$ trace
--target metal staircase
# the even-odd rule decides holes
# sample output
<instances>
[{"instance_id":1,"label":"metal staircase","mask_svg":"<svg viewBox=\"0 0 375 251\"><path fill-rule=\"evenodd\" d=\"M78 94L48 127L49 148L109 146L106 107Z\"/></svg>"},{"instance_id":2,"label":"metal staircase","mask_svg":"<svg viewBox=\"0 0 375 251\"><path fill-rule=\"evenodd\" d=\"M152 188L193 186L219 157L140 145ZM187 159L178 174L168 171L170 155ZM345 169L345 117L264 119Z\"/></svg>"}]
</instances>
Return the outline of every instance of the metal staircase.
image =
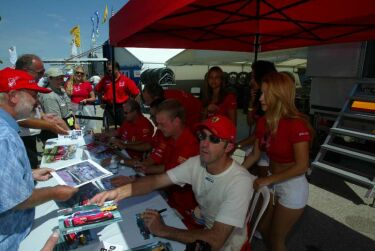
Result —
<instances>
[{"instance_id":1,"label":"metal staircase","mask_svg":"<svg viewBox=\"0 0 375 251\"><path fill-rule=\"evenodd\" d=\"M366 197L375 197L375 84L361 83L355 86L332 127L325 141L311 166L345 177L363 185L369 187Z\"/></svg>"}]
</instances>

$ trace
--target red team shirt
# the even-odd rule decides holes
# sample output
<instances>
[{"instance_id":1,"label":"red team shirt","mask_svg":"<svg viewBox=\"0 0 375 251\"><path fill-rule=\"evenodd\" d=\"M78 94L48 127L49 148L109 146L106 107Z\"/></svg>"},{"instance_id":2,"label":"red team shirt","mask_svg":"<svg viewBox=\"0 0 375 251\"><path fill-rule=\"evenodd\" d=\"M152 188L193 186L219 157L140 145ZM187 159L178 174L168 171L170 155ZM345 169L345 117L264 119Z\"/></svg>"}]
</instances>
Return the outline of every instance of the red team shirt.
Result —
<instances>
[{"instance_id":1,"label":"red team shirt","mask_svg":"<svg viewBox=\"0 0 375 251\"><path fill-rule=\"evenodd\" d=\"M153 137L151 142L152 150L150 154L150 158L153 160L155 165L159 165L165 162L164 160L166 148L167 148L168 141L164 136L162 132L158 129Z\"/></svg>"},{"instance_id":2,"label":"red team shirt","mask_svg":"<svg viewBox=\"0 0 375 251\"><path fill-rule=\"evenodd\" d=\"M184 107L186 115L186 123L185 123L188 127L193 128L196 123L200 122L202 109L202 104L200 100L196 98L191 94L187 92L180 90L173 89L169 89L164 91L164 97L167 99L174 99L180 102L183 107Z\"/></svg>"},{"instance_id":3,"label":"red team shirt","mask_svg":"<svg viewBox=\"0 0 375 251\"><path fill-rule=\"evenodd\" d=\"M130 79L122 74L120 74L120 76L116 81L115 85L116 91L116 103L119 104L123 103L127 101L129 97L129 94L135 96L139 94L140 92L134 81ZM112 78L106 75L96 86L95 89L96 92L104 92L103 96L102 98L104 102L108 103L113 104L113 89L111 79Z\"/></svg>"},{"instance_id":4,"label":"red team shirt","mask_svg":"<svg viewBox=\"0 0 375 251\"><path fill-rule=\"evenodd\" d=\"M256 131L256 137L259 141L260 150L265 151L271 160L280 163L290 163L295 162L293 145L300 142L309 141L312 139L311 134L305 122L301 119L280 119L277 131L274 136L270 136L266 131L266 122L265 115L258 120Z\"/></svg>"},{"instance_id":5,"label":"red team shirt","mask_svg":"<svg viewBox=\"0 0 375 251\"><path fill-rule=\"evenodd\" d=\"M131 122L125 121L117 131L120 139L127 142L137 142L141 141L146 142L151 142L152 136L154 132L154 128L150 121L142 115L139 115L137 119L133 122ZM132 158L134 158L141 159L143 154L142 152L127 150L127 151Z\"/></svg>"},{"instance_id":6,"label":"red team shirt","mask_svg":"<svg viewBox=\"0 0 375 251\"><path fill-rule=\"evenodd\" d=\"M171 138L166 142L168 142L165 154L165 170L167 171L173 168L182 163L190 157L195 156L199 154L199 147L197 138L193 134L188 128L185 128L180 136L177 140Z\"/></svg>"},{"instance_id":7,"label":"red team shirt","mask_svg":"<svg viewBox=\"0 0 375 251\"><path fill-rule=\"evenodd\" d=\"M171 138L167 139L167 147L165 152L164 161L165 171L169 170L179 165L191 157L199 154L199 144L197 138L193 134L190 129L186 127L180 136L177 140ZM194 209L198 205L196 201L192 190L191 185L186 185L182 187L175 185L167 189L168 199L168 203L174 208L178 210L180 214L184 215L184 223L190 227L194 226L194 224L189 213L186 213Z\"/></svg>"},{"instance_id":8,"label":"red team shirt","mask_svg":"<svg viewBox=\"0 0 375 251\"><path fill-rule=\"evenodd\" d=\"M73 88L71 97L71 101L74 103L78 104L84 99L90 98L90 94L93 90L92 85L88 82L84 82L77 84L73 84Z\"/></svg>"},{"instance_id":9,"label":"red team shirt","mask_svg":"<svg viewBox=\"0 0 375 251\"><path fill-rule=\"evenodd\" d=\"M228 93L224 98L223 102L219 104L215 104L218 106L218 110L217 111L213 113L209 112L208 114L208 118L214 116L218 115L222 115L228 117L229 117L229 110L237 110L237 102L236 95L232 93Z\"/></svg>"}]
</instances>

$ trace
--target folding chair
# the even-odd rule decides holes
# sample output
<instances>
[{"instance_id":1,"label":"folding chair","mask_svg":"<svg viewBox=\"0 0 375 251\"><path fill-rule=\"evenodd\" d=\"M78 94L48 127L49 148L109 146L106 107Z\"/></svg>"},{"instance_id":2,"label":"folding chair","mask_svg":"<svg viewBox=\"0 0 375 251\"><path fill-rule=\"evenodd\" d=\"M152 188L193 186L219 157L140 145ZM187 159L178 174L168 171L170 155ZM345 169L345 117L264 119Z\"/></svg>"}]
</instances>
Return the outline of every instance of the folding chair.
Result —
<instances>
[{"instance_id":1,"label":"folding chair","mask_svg":"<svg viewBox=\"0 0 375 251\"><path fill-rule=\"evenodd\" d=\"M267 207L270 200L270 192L268 188L269 187L264 186L254 193L253 197L250 203L249 212L246 219L247 224L250 224L251 233L249 237L249 243L251 243L253 237L257 226L259 222ZM259 212L256 216L255 220L253 221L252 220L253 216L259 197L260 193L262 196L263 200L262 205ZM252 225L251 222L253 222L254 223Z\"/></svg>"}]
</instances>

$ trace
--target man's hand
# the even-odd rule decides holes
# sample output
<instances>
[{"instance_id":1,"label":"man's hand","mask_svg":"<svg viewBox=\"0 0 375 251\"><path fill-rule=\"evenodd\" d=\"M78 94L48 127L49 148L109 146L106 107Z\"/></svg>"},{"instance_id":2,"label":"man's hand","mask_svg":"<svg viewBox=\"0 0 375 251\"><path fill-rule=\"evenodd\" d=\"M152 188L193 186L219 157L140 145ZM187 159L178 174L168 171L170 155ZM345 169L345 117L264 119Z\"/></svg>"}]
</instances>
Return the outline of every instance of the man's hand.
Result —
<instances>
[{"instance_id":1,"label":"man's hand","mask_svg":"<svg viewBox=\"0 0 375 251\"><path fill-rule=\"evenodd\" d=\"M140 161L137 159L126 159L120 158L123 159L123 164L128 167L135 167Z\"/></svg>"},{"instance_id":2,"label":"man's hand","mask_svg":"<svg viewBox=\"0 0 375 251\"><path fill-rule=\"evenodd\" d=\"M135 162L134 168L136 172L140 172L141 173L146 174L148 168L149 167L145 165L140 162L136 163Z\"/></svg>"},{"instance_id":3,"label":"man's hand","mask_svg":"<svg viewBox=\"0 0 375 251\"><path fill-rule=\"evenodd\" d=\"M70 130L70 129L65 121L61 118L56 118L56 124L57 124L61 127L66 130Z\"/></svg>"},{"instance_id":4,"label":"man's hand","mask_svg":"<svg viewBox=\"0 0 375 251\"><path fill-rule=\"evenodd\" d=\"M134 176L119 176L112 178L110 181L113 186L118 187L128 184L129 184L135 181L136 177Z\"/></svg>"},{"instance_id":5,"label":"man's hand","mask_svg":"<svg viewBox=\"0 0 375 251\"><path fill-rule=\"evenodd\" d=\"M45 244L41 250L42 251L53 251L59 239L60 232L59 229L56 229L50 236Z\"/></svg>"},{"instance_id":6,"label":"man's hand","mask_svg":"<svg viewBox=\"0 0 375 251\"><path fill-rule=\"evenodd\" d=\"M51 131L56 134L64 135L68 135L69 133L68 134L68 130L65 129L58 124L54 123L52 123L51 126Z\"/></svg>"},{"instance_id":7,"label":"man's hand","mask_svg":"<svg viewBox=\"0 0 375 251\"><path fill-rule=\"evenodd\" d=\"M54 171L54 169L48 168L37 168L39 169L34 169L32 172L34 180L39 181L45 181L51 178L53 176L50 173Z\"/></svg>"},{"instance_id":8,"label":"man's hand","mask_svg":"<svg viewBox=\"0 0 375 251\"><path fill-rule=\"evenodd\" d=\"M120 148L124 148L124 144L123 141L117 138L111 138L111 140L109 142L110 147L117 149Z\"/></svg>"},{"instance_id":9,"label":"man's hand","mask_svg":"<svg viewBox=\"0 0 375 251\"><path fill-rule=\"evenodd\" d=\"M54 187L53 188L54 193L53 195L53 199L57 201L65 201L72 197L78 190L78 188L76 188L68 186L63 185L59 185Z\"/></svg>"},{"instance_id":10,"label":"man's hand","mask_svg":"<svg viewBox=\"0 0 375 251\"><path fill-rule=\"evenodd\" d=\"M107 191L100 193L96 195L91 199L90 200L90 204L96 204L100 206L102 206L103 205L105 201L112 200L113 200L116 202L120 200L119 195L119 193L117 189L115 189L113 190Z\"/></svg>"},{"instance_id":11,"label":"man's hand","mask_svg":"<svg viewBox=\"0 0 375 251\"><path fill-rule=\"evenodd\" d=\"M42 119L47 121L51 123L52 124L57 125L61 128L65 130L69 130L69 128L64 120L60 118L55 114L44 114L42 117Z\"/></svg>"},{"instance_id":12,"label":"man's hand","mask_svg":"<svg viewBox=\"0 0 375 251\"><path fill-rule=\"evenodd\" d=\"M158 236L162 236L163 230L166 227L161 218L160 214L155 210L147 209L142 215L142 217L147 227L151 233Z\"/></svg>"},{"instance_id":13,"label":"man's hand","mask_svg":"<svg viewBox=\"0 0 375 251\"><path fill-rule=\"evenodd\" d=\"M93 135L94 139L98 140L99 141L105 141L107 140L109 136L107 134L103 133L97 133Z\"/></svg>"}]
</instances>

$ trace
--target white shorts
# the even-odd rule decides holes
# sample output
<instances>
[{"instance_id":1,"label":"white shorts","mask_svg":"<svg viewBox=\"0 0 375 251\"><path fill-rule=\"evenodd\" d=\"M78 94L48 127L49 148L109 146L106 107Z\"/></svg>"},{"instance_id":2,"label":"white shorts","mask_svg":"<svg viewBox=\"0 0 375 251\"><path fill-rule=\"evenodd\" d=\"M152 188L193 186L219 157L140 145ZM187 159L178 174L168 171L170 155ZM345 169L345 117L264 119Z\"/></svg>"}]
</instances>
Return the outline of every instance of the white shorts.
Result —
<instances>
[{"instance_id":1,"label":"white shorts","mask_svg":"<svg viewBox=\"0 0 375 251\"><path fill-rule=\"evenodd\" d=\"M72 103L72 109L75 113L75 115L94 116L96 115L94 105L84 105L80 107L78 104ZM96 127L97 122L96 120L84 119L78 119L78 125L79 123L80 127L83 127L85 131L94 130Z\"/></svg>"},{"instance_id":2,"label":"white shorts","mask_svg":"<svg viewBox=\"0 0 375 251\"><path fill-rule=\"evenodd\" d=\"M261 167L268 167L269 165L269 158L267 154L265 152L261 152L261 154L260 158L257 162L257 165ZM253 150L253 146L251 146L245 150L246 154L247 157L252 151Z\"/></svg>"},{"instance_id":3,"label":"white shorts","mask_svg":"<svg viewBox=\"0 0 375 251\"><path fill-rule=\"evenodd\" d=\"M293 209L297 209L304 208L306 205L308 200L309 190L308 183L304 174L300 176L296 177L283 182L277 183L273 185L273 189L276 197L278 197L278 202L283 206L287 208Z\"/></svg>"},{"instance_id":4,"label":"white shorts","mask_svg":"<svg viewBox=\"0 0 375 251\"><path fill-rule=\"evenodd\" d=\"M268 167L269 165L269 159L268 155L264 152L261 152L261 154L260 158L257 163L258 166L264 167Z\"/></svg>"}]
</instances>

